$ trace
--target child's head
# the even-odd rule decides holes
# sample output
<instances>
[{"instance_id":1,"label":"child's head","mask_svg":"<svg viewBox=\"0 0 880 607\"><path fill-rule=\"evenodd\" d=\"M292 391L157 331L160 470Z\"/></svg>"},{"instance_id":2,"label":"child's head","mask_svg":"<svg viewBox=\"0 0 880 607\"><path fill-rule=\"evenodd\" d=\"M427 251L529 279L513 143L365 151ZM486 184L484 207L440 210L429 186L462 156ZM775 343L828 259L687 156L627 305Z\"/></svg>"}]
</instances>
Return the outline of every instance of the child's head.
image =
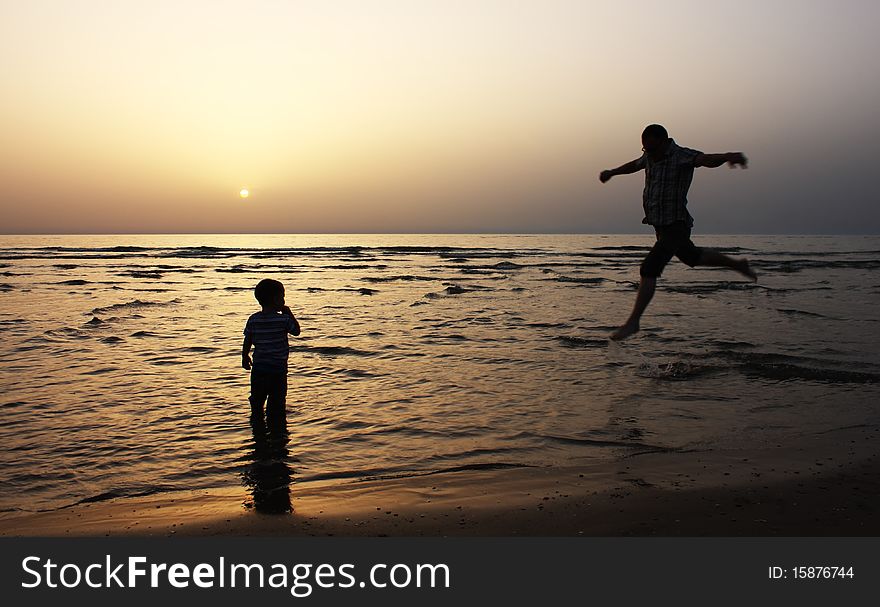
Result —
<instances>
[{"instance_id":1,"label":"child's head","mask_svg":"<svg viewBox=\"0 0 880 607\"><path fill-rule=\"evenodd\" d=\"M270 279L262 279L256 286L254 290L254 295L257 300L263 307L272 309L279 310L284 306L284 287L282 283L276 280Z\"/></svg>"}]
</instances>

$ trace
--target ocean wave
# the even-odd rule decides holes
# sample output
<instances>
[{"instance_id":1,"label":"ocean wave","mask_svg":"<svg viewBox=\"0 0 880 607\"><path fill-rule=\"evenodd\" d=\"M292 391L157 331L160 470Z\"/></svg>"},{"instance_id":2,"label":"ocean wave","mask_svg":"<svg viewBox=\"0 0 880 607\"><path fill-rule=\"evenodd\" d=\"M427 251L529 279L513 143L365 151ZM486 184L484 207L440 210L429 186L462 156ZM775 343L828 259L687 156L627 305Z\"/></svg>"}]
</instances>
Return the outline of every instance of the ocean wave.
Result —
<instances>
[{"instance_id":1,"label":"ocean wave","mask_svg":"<svg viewBox=\"0 0 880 607\"><path fill-rule=\"evenodd\" d=\"M161 493L179 491L180 488L168 485L159 485L157 486L142 486L122 487L108 490L101 493L83 498L67 506L63 506L58 509L63 509L71 506L101 502L116 499L124 498L145 497Z\"/></svg>"},{"instance_id":2,"label":"ocean wave","mask_svg":"<svg viewBox=\"0 0 880 607\"><path fill-rule=\"evenodd\" d=\"M574 348L585 348L608 347L608 339L587 338L574 336L558 336L555 339L567 347Z\"/></svg>"},{"instance_id":3,"label":"ocean wave","mask_svg":"<svg viewBox=\"0 0 880 607\"><path fill-rule=\"evenodd\" d=\"M572 445L595 447L602 447L621 448L639 450L649 450L653 452L673 452L678 450L675 448L658 445L654 445L641 442L591 438L585 437L541 434L534 436L540 439Z\"/></svg>"},{"instance_id":4,"label":"ocean wave","mask_svg":"<svg viewBox=\"0 0 880 607\"><path fill-rule=\"evenodd\" d=\"M59 327L61 328L51 329L44 331L42 335L47 338L53 339L60 338L71 338L78 339L87 338L90 336L79 329L72 327ZM39 339L38 335L31 339Z\"/></svg>"},{"instance_id":5,"label":"ocean wave","mask_svg":"<svg viewBox=\"0 0 880 607\"><path fill-rule=\"evenodd\" d=\"M138 299L129 302L114 304L108 306L95 308L91 312L92 315L98 315L116 311L152 307L159 307L173 305L181 303L181 300L176 298L169 301L163 302L143 301Z\"/></svg>"},{"instance_id":6,"label":"ocean wave","mask_svg":"<svg viewBox=\"0 0 880 607\"><path fill-rule=\"evenodd\" d=\"M160 279L164 277L164 273L158 271L132 270L128 270L117 274L119 276L126 276L134 278L155 279Z\"/></svg>"},{"instance_id":7,"label":"ocean wave","mask_svg":"<svg viewBox=\"0 0 880 607\"><path fill-rule=\"evenodd\" d=\"M871 384L880 381L880 374L831 368L811 367L786 363L776 363L744 362L739 367L740 371L746 375L781 381L802 380L832 383Z\"/></svg>"},{"instance_id":8,"label":"ocean wave","mask_svg":"<svg viewBox=\"0 0 880 607\"><path fill-rule=\"evenodd\" d=\"M175 336L169 335L165 335L146 330L140 330L131 334L130 337L139 338L157 338L170 339Z\"/></svg>"},{"instance_id":9,"label":"ocean wave","mask_svg":"<svg viewBox=\"0 0 880 607\"><path fill-rule=\"evenodd\" d=\"M366 277L360 278L366 282L379 283L401 281L407 282L414 281L439 281L443 279L439 277L433 277L414 275L392 275L394 276Z\"/></svg>"},{"instance_id":10,"label":"ocean wave","mask_svg":"<svg viewBox=\"0 0 880 607\"><path fill-rule=\"evenodd\" d=\"M752 265L766 272L794 273L809 269L875 269L880 268L880 260L876 259L845 260L821 259L772 260L761 259L749 261Z\"/></svg>"},{"instance_id":11,"label":"ocean wave","mask_svg":"<svg viewBox=\"0 0 880 607\"><path fill-rule=\"evenodd\" d=\"M799 380L815 381L827 383L841 383L868 384L880 381L880 372L872 365L822 358L767 352L721 350L709 356L736 362L736 369L748 376L780 381Z\"/></svg>"},{"instance_id":12,"label":"ocean wave","mask_svg":"<svg viewBox=\"0 0 880 607\"><path fill-rule=\"evenodd\" d=\"M381 246L373 247L361 246L339 247L327 246L305 247L273 247L267 248L196 246L178 247L117 246L111 247L78 247L53 246L49 247L8 247L0 250L0 259L114 259L151 258L156 259L173 258L204 258L209 259L243 257L273 258L298 257L333 257L346 256L358 259L366 254L377 258L381 256L435 256L446 259L463 257L480 258L512 258L523 256L546 255L545 251L538 249L505 249L485 247L423 246ZM71 268L76 266L66 264Z\"/></svg>"},{"instance_id":13,"label":"ocean wave","mask_svg":"<svg viewBox=\"0 0 880 607\"><path fill-rule=\"evenodd\" d=\"M351 378L356 379L373 378L382 376L378 373L374 373L360 369L347 369L342 368L330 370L330 373L334 375L342 375Z\"/></svg>"},{"instance_id":14,"label":"ocean wave","mask_svg":"<svg viewBox=\"0 0 880 607\"><path fill-rule=\"evenodd\" d=\"M187 346L183 347L175 348L175 351L188 352L206 354L215 352L220 351L220 348L211 346Z\"/></svg>"},{"instance_id":15,"label":"ocean wave","mask_svg":"<svg viewBox=\"0 0 880 607\"><path fill-rule=\"evenodd\" d=\"M484 276L492 276L498 274L497 270L484 269L473 267L460 267L462 268L457 268L461 273L466 274L470 274ZM498 278L506 278L506 276L498 276Z\"/></svg>"},{"instance_id":16,"label":"ocean wave","mask_svg":"<svg viewBox=\"0 0 880 607\"><path fill-rule=\"evenodd\" d=\"M635 251L646 252L650 250L651 246L631 245L623 245L619 246L604 246L592 247L591 251L592 250L601 251Z\"/></svg>"},{"instance_id":17,"label":"ocean wave","mask_svg":"<svg viewBox=\"0 0 880 607\"><path fill-rule=\"evenodd\" d=\"M11 319L0 319L0 332L5 331L11 331L23 325L27 325L28 321L24 319L16 318Z\"/></svg>"},{"instance_id":18,"label":"ocean wave","mask_svg":"<svg viewBox=\"0 0 880 607\"><path fill-rule=\"evenodd\" d=\"M344 470L300 476L296 479L298 483L355 479L359 482L438 475L474 471L500 470L505 469L535 467L529 464L510 462L485 462L481 463L473 463L434 469L415 469L404 467L369 468L354 470Z\"/></svg>"},{"instance_id":19,"label":"ocean wave","mask_svg":"<svg viewBox=\"0 0 880 607\"><path fill-rule=\"evenodd\" d=\"M863 249L863 250L853 249L839 251L831 250L823 250L819 251L813 250L785 250L761 251L764 254L770 254L781 257L805 257L809 258L818 254L824 257L847 256L873 256L880 255L880 250Z\"/></svg>"},{"instance_id":20,"label":"ocean wave","mask_svg":"<svg viewBox=\"0 0 880 607\"><path fill-rule=\"evenodd\" d=\"M708 340L704 343L709 346L725 350L731 350L757 347L756 344L745 341L736 341L713 338Z\"/></svg>"},{"instance_id":21,"label":"ocean wave","mask_svg":"<svg viewBox=\"0 0 880 607\"><path fill-rule=\"evenodd\" d=\"M118 290L122 290L140 293L160 293L171 292L175 290L171 288L161 288L157 287L151 288L125 287ZM170 284L168 283L161 283L164 284Z\"/></svg>"},{"instance_id":22,"label":"ocean wave","mask_svg":"<svg viewBox=\"0 0 880 607\"><path fill-rule=\"evenodd\" d=\"M622 245L618 246L604 246L592 247L591 250L606 251L649 251L652 246L642 245ZM713 247L714 250L727 254L737 254L749 252L753 252L755 250L745 247L729 246L727 247Z\"/></svg>"},{"instance_id":23,"label":"ocean wave","mask_svg":"<svg viewBox=\"0 0 880 607\"><path fill-rule=\"evenodd\" d=\"M473 291L475 289L467 289L458 285L448 285L444 291L445 294L450 295L454 295L461 294Z\"/></svg>"},{"instance_id":24,"label":"ocean wave","mask_svg":"<svg viewBox=\"0 0 880 607\"><path fill-rule=\"evenodd\" d=\"M350 266L331 264L326 269L362 269L366 267L387 267L386 263L376 266L361 263L365 255L369 255L371 260L400 256L432 256L458 263L472 259L497 259L534 258L561 255L569 257L608 260L641 258L651 247L634 245L592 247L585 251L554 252L542 249L526 248L506 249L441 246L317 247L290 247L256 248L200 246L186 247L152 247L130 246L106 247L57 247L7 248L0 251L0 259L24 260L29 259L85 259L89 260L144 259L222 259L245 258L271 259L302 258L345 258L356 263ZM794 260L786 267L796 271L802 267L826 265L821 267L856 267L875 268L880 264L877 260ZM520 269L529 265L503 261L495 265L500 269ZM732 254L752 251L742 247L721 247L720 251ZM73 269L79 266L73 263L54 264L60 269ZM244 268L218 269L218 271L244 272ZM267 271L257 265L252 271ZM773 260L768 264L790 263ZM855 253L870 255L869 251ZM175 271L188 272L189 268Z\"/></svg>"},{"instance_id":25,"label":"ocean wave","mask_svg":"<svg viewBox=\"0 0 880 607\"><path fill-rule=\"evenodd\" d=\"M702 364L691 361L679 360L661 363L642 362L636 371L636 375L647 378L672 381L687 381L720 371L725 370L725 368L717 365Z\"/></svg>"},{"instance_id":26,"label":"ocean wave","mask_svg":"<svg viewBox=\"0 0 880 607\"><path fill-rule=\"evenodd\" d=\"M571 326L569 323L561 322L527 322L522 324L524 326L534 328L568 328ZM520 318L513 318L510 320L516 320L521 321L525 319Z\"/></svg>"},{"instance_id":27,"label":"ocean wave","mask_svg":"<svg viewBox=\"0 0 880 607\"><path fill-rule=\"evenodd\" d=\"M427 333L422 336L423 340L444 340L442 339L457 341L469 341L469 338L461 334L449 333Z\"/></svg>"},{"instance_id":28,"label":"ocean wave","mask_svg":"<svg viewBox=\"0 0 880 607\"><path fill-rule=\"evenodd\" d=\"M530 255L529 251L517 251L490 249L477 250L467 249L461 249L455 250L453 249L449 251L441 251L437 253L439 257L452 260L460 259L465 261L469 258L477 259L506 258L515 258L521 256Z\"/></svg>"},{"instance_id":29,"label":"ocean wave","mask_svg":"<svg viewBox=\"0 0 880 607\"><path fill-rule=\"evenodd\" d=\"M95 369L91 369L81 372L82 375L86 375L90 376L95 375L101 375L106 373L110 373L115 371L119 371L121 369L118 367L109 366L111 367L103 367Z\"/></svg>"},{"instance_id":30,"label":"ocean wave","mask_svg":"<svg viewBox=\"0 0 880 607\"><path fill-rule=\"evenodd\" d=\"M374 356L376 352L367 350L363 350L352 347L342 346L321 346L295 345L290 347L290 351L309 354L314 354L333 357L338 356Z\"/></svg>"},{"instance_id":31,"label":"ocean wave","mask_svg":"<svg viewBox=\"0 0 880 607\"><path fill-rule=\"evenodd\" d=\"M838 320L838 319L821 314L802 310L786 308L777 308L778 312L791 316L800 316L833 320Z\"/></svg>"},{"instance_id":32,"label":"ocean wave","mask_svg":"<svg viewBox=\"0 0 880 607\"><path fill-rule=\"evenodd\" d=\"M666 285L663 290L670 292L688 294L708 294L723 291L747 291L765 288L750 282L740 282L725 281L721 282L708 284L702 283L683 285Z\"/></svg>"},{"instance_id":33,"label":"ocean wave","mask_svg":"<svg viewBox=\"0 0 880 607\"><path fill-rule=\"evenodd\" d=\"M738 372L749 377L780 381L804 380L831 383L871 384L880 381L880 372L872 368L853 369L853 363L848 362L763 352L749 351L753 344L734 342L724 344L724 349L708 353L699 358L689 358L660 362L642 361L635 371L637 376L661 380L688 381L712 374ZM710 362L719 359L726 362ZM748 351L732 349L743 348Z\"/></svg>"},{"instance_id":34,"label":"ocean wave","mask_svg":"<svg viewBox=\"0 0 880 607\"><path fill-rule=\"evenodd\" d=\"M562 283L570 283L582 285L599 285L607 280L603 277L582 277L558 276L551 279L546 279Z\"/></svg>"},{"instance_id":35,"label":"ocean wave","mask_svg":"<svg viewBox=\"0 0 880 607\"><path fill-rule=\"evenodd\" d=\"M188 364L190 360L172 356L154 356L145 360L152 365L162 366L181 365Z\"/></svg>"}]
</instances>

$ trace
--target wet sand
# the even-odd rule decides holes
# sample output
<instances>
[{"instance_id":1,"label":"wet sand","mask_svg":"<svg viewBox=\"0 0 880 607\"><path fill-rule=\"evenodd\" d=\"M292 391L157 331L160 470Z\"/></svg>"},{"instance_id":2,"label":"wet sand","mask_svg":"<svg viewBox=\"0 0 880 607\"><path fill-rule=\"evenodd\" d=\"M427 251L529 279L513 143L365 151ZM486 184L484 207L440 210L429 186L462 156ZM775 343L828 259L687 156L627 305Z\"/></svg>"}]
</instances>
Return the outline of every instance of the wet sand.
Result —
<instances>
[{"instance_id":1,"label":"wet sand","mask_svg":"<svg viewBox=\"0 0 880 607\"><path fill-rule=\"evenodd\" d=\"M293 514L261 514L245 507L249 497L243 487L195 492L182 492L77 505L49 512L8 514L0 520L0 536L203 536L324 535L347 536L717 536L880 536L880 460L876 457L877 429L867 427L842 429L800 445L775 445L747 456L737 451L642 453L605 463L563 468L525 468L457 472L391 479L292 485Z\"/></svg>"}]
</instances>

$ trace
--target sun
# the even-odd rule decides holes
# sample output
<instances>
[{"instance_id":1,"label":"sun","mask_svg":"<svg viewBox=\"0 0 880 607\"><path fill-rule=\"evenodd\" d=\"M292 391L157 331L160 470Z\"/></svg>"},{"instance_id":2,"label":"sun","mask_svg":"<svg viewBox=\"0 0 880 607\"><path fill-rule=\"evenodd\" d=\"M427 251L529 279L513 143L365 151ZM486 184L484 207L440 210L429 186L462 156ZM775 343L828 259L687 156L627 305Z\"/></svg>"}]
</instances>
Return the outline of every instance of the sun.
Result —
<instances>
[{"instance_id":1,"label":"sun","mask_svg":"<svg viewBox=\"0 0 880 607\"><path fill-rule=\"evenodd\" d=\"M249 194L249 190L246 188L242 188L239 193L240 197L244 199L248 198Z\"/></svg>"}]
</instances>

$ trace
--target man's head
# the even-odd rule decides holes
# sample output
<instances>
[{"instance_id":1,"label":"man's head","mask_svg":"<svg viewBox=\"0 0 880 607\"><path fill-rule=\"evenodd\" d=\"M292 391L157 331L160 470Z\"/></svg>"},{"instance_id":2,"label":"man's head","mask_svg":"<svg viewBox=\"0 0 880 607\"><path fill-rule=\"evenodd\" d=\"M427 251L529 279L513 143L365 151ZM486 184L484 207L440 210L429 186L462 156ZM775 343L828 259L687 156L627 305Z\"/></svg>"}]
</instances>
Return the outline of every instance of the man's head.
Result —
<instances>
[{"instance_id":1,"label":"man's head","mask_svg":"<svg viewBox=\"0 0 880 607\"><path fill-rule=\"evenodd\" d=\"M282 283L276 280L270 279L262 279L256 286L254 290L255 299L265 308L280 310L284 305L284 287Z\"/></svg>"},{"instance_id":2,"label":"man's head","mask_svg":"<svg viewBox=\"0 0 880 607\"><path fill-rule=\"evenodd\" d=\"M649 156L656 158L661 157L666 148L669 138L668 134L665 128L658 124L651 124L644 129L641 137L643 149Z\"/></svg>"}]
</instances>

